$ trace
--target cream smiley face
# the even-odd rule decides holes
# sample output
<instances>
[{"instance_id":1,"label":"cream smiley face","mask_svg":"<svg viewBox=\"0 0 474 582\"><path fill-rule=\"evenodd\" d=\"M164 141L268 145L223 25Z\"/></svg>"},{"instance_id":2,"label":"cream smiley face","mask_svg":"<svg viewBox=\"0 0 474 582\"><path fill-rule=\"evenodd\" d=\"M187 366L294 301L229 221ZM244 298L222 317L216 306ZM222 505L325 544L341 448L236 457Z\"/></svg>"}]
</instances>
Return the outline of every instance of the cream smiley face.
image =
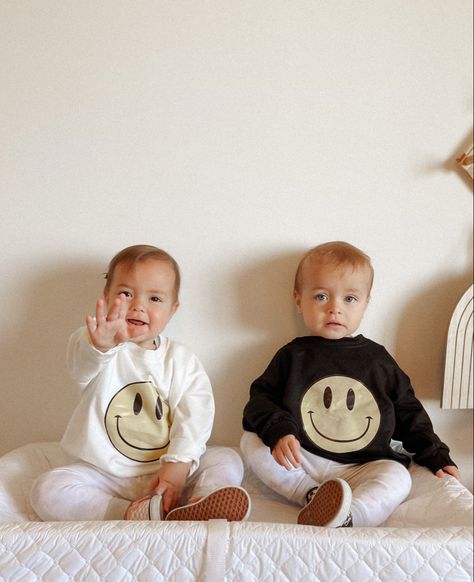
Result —
<instances>
[{"instance_id":1,"label":"cream smiley face","mask_svg":"<svg viewBox=\"0 0 474 582\"><path fill-rule=\"evenodd\" d=\"M150 462L158 460L166 451L169 444L169 408L159 395L157 389L151 381L128 384L113 397L108 406L105 417L105 426L110 440L116 449L127 458L140 462Z\"/></svg>"},{"instance_id":2,"label":"cream smiley face","mask_svg":"<svg viewBox=\"0 0 474 582\"><path fill-rule=\"evenodd\" d=\"M335 453L348 453L360 450L369 445L376 435L380 425L380 410L371 392L360 382L349 377L341 376L331 376L322 379L311 386L304 395L301 406L301 412L304 429L310 440L321 449Z\"/></svg>"}]
</instances>

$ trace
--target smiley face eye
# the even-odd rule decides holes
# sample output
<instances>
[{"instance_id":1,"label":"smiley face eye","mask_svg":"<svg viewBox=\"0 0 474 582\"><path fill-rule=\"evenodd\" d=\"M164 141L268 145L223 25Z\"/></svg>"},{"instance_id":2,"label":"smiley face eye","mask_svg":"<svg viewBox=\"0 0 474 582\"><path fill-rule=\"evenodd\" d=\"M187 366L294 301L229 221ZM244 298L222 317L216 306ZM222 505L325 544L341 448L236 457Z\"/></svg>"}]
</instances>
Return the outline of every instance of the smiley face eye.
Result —
<instances>
[{"instance_id":1,"label":"smiley face eye","mask_svg":"<svg viewBox=\"0 0 474 582\"><path fill-rule=\"evenodd\" d=\"M349 411L353 410L355 403L355 394L353 389L351 388L350 388L347 393L346 402L347 407Z\"/></svg>"},{"instance_id":2,"label":"smiley face eye","mask_svg":"<svg viewBox=\"0 0 474 582\"><path fill-rule=\"evenodd\" d=\"M140 394L140 393L136 393L135 398L133 404L133 411L136 417L141 411L143 406L143 404L142 398Z\"/></svg>"},{"instance_id":3,"label":"smiley face eye","mask_svg":"<svg viewBox=\"0 0 474 582\"><path fill-rule=\"evenodd\" d=\"M326 409L329 409L331 405L332 401L332 392L331 387L327 386L324 391L323 400L324 405Z\"/></svg>"},{"instance_id":4,"label":"smiley face eye","mask_svg":"<svg viewBox=\"0 0 474 582\"><path fill-rule=\"evenodd\" d=\"M155 409L155 414L158 420L162 420L161 419L163 415L163 408L161 400L159 396L157 396L156 404Z\"/></svg>"}]
</instances>

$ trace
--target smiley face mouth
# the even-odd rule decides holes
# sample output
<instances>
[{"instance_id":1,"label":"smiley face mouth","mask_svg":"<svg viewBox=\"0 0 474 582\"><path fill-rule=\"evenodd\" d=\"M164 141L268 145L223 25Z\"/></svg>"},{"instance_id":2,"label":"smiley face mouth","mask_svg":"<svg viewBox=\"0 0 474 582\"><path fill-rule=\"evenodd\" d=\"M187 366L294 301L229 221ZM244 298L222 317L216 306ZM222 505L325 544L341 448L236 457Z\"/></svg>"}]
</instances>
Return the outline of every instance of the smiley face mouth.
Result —
<instances>
[{"instance_id":1,"label":"smiley face mouth","mask_svg":"<svg viewBox=\"0 0 474 582\"><path fill-rule=\"evenodd\" d=\"M121 418L120 414L115 416L116 420L116 426L117 432L121 440L126 444L132 448L137 450L144 451L156 451L164 449L169 445L169 440L164 446L160 447L150 447L152 448L140 447L135 445L131 443L126 439L125 439L120 430L119 423L119 421Z\"/></svg>"},{"instance_id":2,"label":"smiley face mouth","mask_svg":"<svg viewBox=\"0 0 474 582\"><path fill-rule=\"evenodd\" d=\"M374 419L370 416L366 416L367 422L367 426L364 432L359 436L355 438L351 439L335 439L328 436L319 431L315 424L313 420L313 416L314 412L309 410L308 415L309 413L311 423L316 433L325 439L333 442L342 443L348 443L355 442L363 438L367 433L370 427L371 421Z\"/></svg>"}]
</instances>

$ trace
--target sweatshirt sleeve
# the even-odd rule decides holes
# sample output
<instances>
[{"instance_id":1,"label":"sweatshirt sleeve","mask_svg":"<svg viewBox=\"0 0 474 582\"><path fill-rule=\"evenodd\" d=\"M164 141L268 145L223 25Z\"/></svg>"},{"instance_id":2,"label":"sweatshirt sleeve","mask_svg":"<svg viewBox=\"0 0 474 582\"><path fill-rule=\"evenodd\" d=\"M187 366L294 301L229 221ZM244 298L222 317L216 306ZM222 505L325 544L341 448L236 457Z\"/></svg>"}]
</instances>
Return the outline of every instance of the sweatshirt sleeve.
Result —
<instances>
[{"instance_id":1,"label":"sweatshirt sleeve","mask_svg":"<svg viewBox=\"0 0 474 582\"><path fill-rule=\"evenodd\" d=\"M442 468L449 465L455 465L449 454L449 448L439 438L435 433L429 416L421 403L416 397L409 378L398 366L394 361L394 371L396 388L394 398L394 402L396 418L396 425L393 438L402 442L405 449L410 453L414 453L413 459L417 464L428 467L433 473Z\"/></svg>"},{"instance_id":2,"label":"sweatshirt sleeve","mask_svg":"<svg viewBox=\"0 0 474 582\"><path fill-rule=\"evenodd\" d=\"M253 382L250 388L250 398L244 409L243 418L243 428L248 431L256 433L265 444L272 449L281 437L292 433L298 439L299 429L297 421L289 411L284 408L283 400L288 374L288 366L283 348L274 357L263 374Z\"/></svg>"},{"instance_id":3,"label":"sweatshirt sleeve","mask_svg":"<svg viewBox=\"0 0 474 582\"><path fill-rule=\"evenodd\" d=\"M71 377L79 383L83 387L96 377L100 371L110 360L114 358L116 353L123 349L125 344L120 344L106 352L102 352L94 347L91 343L88 335L87 328L84 326L75 331L70 337L67 348L67 361L68 367Z\"/></svg>"},{"instance_id":4,"label":"sweatshirt sleeve","mask_svg":"<svg viewBox=\"0 0 474 582\"><path fill-rule=\"evenodd\" d=\"M211 433L214 419L215 407L211 384L207 375L197 357L188 353L185 357L175 354L174 358L175 372L169 398L170 407L172 412L172 423L170 433L170 442L167 453L160 458L165 462L192 462L191 473L197 468L200 458L205 451L207 442Z\"/></svg>"}]
</instances>

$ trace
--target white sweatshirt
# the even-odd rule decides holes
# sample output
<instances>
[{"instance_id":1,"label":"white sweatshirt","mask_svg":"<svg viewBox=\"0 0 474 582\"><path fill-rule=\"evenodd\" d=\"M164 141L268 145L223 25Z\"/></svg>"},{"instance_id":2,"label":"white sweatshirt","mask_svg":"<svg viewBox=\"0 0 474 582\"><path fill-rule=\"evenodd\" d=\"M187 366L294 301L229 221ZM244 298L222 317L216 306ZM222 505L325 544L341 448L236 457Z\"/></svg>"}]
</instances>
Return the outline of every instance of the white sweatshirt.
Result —
<instances>
[{"instance_id":1,"label":"white sweatshirt","mask_svg":"<svg viewBox=\"0 0 474 582\"><path fill-rule=\"evenodd\" d=\"M104 353L94 348L89 341L86 327L82 327L71 336L68 346L68 364L72 376L81 386L81 399L64 433L61 444L68 453L119 477L130 477L156 472L163 461L192 462L191 472L195 471L211 432L214 416L214 402L210 382L199 360L188 348L163 336L157 337L158 350L146 350L131 342L123 343Z\"/></svg>"}]
</instances>

